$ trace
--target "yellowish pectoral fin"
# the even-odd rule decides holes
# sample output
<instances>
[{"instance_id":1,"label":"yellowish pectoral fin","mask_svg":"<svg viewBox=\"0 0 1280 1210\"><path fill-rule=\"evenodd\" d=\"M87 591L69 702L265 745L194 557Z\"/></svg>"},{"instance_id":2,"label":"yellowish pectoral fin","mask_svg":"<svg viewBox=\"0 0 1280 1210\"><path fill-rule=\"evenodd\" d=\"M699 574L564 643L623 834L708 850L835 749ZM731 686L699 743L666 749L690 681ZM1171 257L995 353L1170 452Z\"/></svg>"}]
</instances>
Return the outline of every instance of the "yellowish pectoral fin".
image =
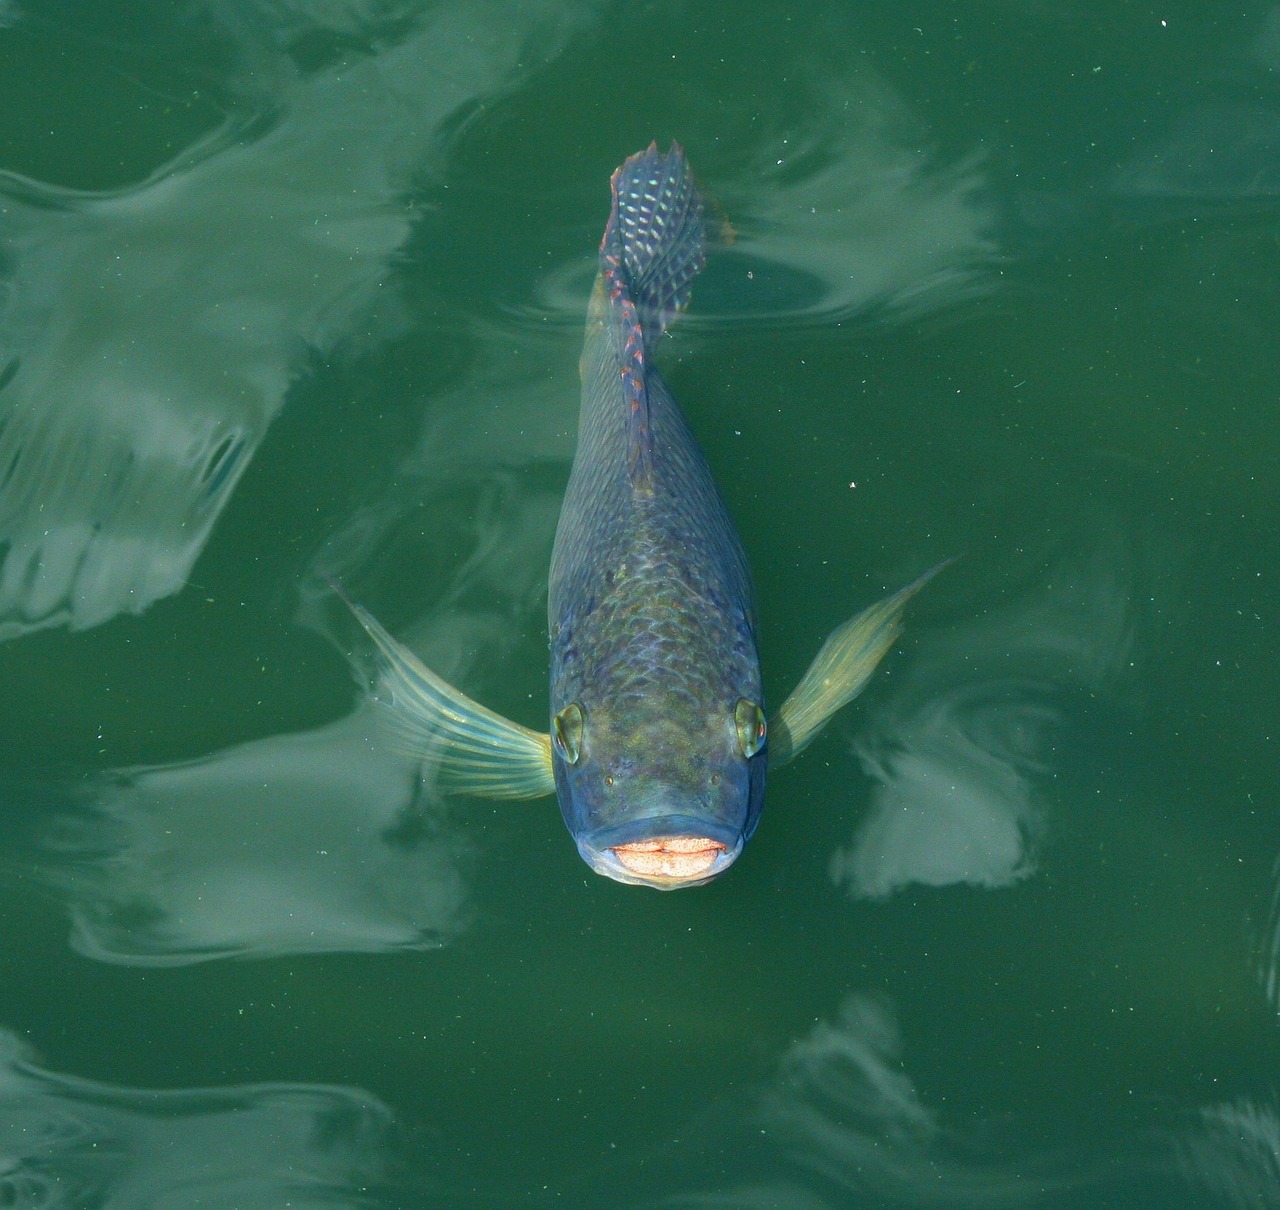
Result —
<instances>
[{"instance_id":1,"label":"yellowish pectoral fin","mask_svg":"<svg viewBox=\"0 0 1280 1210\"><path fill-rule=\"evenodd\" d=\"M535 732L490 711L444 681L394 638L362 607L346 601L378 647L382 660L375 697L398 752L423 759L438 773L442 788L461 794L496 799L532 799L553 793L555 789L549 734Z\"/></svg>"},{"instance_id":2,"label":"yellowish pectoral fin","mask_svg":"<svg viewBox=\"0 0 1280 1210\"><path fill-rule=\"evenodd\" d=\"M907 602L951 560L931 569L911 584L875 604L840 626L829 636L801 680L769 724L769 766L777 767L800 753L838 710L856 697L900 633L902 614Z\"/></svg>"}]
</instances>

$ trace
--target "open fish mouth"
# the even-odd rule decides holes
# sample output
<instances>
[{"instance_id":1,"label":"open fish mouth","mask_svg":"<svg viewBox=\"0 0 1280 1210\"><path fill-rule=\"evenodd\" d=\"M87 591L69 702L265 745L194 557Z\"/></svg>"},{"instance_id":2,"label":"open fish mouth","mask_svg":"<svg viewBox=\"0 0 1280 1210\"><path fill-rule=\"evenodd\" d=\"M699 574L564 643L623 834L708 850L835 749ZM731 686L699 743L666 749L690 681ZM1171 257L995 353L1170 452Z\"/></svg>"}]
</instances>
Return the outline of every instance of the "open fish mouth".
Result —
<instances>
[{"instance_id":1,"label":"open fish mouth","mask_svg":"<svg viewBox=\"0 0 1280 1210\"><path fill-rule=\"evenodd\" d=\"M725 844L707 837L689 836L668 836L614 846L610 850L624 870L638 878L648 881L677 883L705 877L716 863L728 850Z\"/></svg>"}]
</instances>

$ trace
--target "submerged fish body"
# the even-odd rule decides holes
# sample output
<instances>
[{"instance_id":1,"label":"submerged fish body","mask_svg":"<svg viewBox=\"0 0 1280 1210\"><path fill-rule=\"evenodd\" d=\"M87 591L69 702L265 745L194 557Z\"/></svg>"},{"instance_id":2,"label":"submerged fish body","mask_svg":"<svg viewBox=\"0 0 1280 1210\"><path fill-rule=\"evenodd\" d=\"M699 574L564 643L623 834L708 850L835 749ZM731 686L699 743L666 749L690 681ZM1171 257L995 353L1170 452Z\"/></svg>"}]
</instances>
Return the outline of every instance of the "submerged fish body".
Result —
<instances>
[{"instance_id":1,"label":"submerged fish body","mask_svg":"<svg viewBox=\"0 0 1280 1210\"><path fill-rule=\"evenodd\" d=\"M550 732L534 732L488 711L433 674L360 608L352 606L384 657L378 696L403 748L431 762L446 787L488 798L530 798L556 791L564 819L586 863L612 879L667 889L701 884L719 875L735 860L761 817L768 761L779 764L795 755L863 685L898 633L903 606L933 572L861 613L832 634L778 714L766 725L751 580L742 546L695 439L653 361L654 348L670 320L685 305L704 258L702 207L680 147L662 155L655 146L627 160L612 177L613 202L601 247L581 360L582 393L577 450L559 521L549 577L548 620L551 641Z\"/></svg>"},{"instance_id":2,"label":"submerged fish body","mask_svg":"<svg viewBox=\"0 0 1280 1210\"><path fill-rule=\"evenodd\" d=\"M582 395L577 451L562 508L550 571L548 617L551 640L551 708L556 785L563 815L584 859L600 872L623 881L706 881L731 863L756 825L764 796L766 749L752 734L745 750L734 718L744 713L764 719L750 575L742 546L696 442L651 356L670 316L686 302L690 283L704 260L701 204L678 146L663 156L655 148L631 158L614 174L612 212L604 235L581 361Z\"/></svg>"}]
</instances>

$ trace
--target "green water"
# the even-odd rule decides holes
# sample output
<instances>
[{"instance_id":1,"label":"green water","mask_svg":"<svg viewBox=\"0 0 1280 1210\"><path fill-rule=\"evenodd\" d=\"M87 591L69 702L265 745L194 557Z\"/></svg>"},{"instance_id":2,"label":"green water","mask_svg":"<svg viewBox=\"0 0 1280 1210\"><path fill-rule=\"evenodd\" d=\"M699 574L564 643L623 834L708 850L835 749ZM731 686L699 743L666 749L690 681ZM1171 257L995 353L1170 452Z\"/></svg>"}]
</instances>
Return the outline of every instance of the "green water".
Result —
<instances>
[{"instance_id":1,"label":"green water","mask_svg":"<svg viewBox=\"0 0 1280 1210\"><path fill-rule=\"evenodd\" d=\"M1222 4L647 5L267 2L83 5L0 0L0 1207L594 1207L832 1210L845 1207L1280 1207L1280 967L1275 600L1280 284L1280 14ZM384 747L365 697L366 641L324 582L332 574L446 677L526 725L545 723L547 561L572 449L582 322L614 166L653 139L682 142L715 211L733 224L661 354L664 373L704 446L756 570L767 692L777 705L835 624L949 555L963 556L911 606L908 632L866 693L791 767L775 772L761 829L723 880L669 896L607 882L582 865L552 801L500 805L443 799L426 773Z\"/></svg>"}]
</instances>

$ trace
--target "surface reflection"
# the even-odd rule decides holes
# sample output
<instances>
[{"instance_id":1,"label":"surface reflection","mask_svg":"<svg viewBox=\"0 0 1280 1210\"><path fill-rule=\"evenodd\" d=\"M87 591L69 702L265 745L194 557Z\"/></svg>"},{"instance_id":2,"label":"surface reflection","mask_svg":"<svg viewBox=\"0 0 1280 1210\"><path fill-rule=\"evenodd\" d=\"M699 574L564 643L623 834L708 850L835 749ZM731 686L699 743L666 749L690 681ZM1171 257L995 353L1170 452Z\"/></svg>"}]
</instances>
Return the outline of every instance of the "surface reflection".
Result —
<instances>
[{"instance_id":1,"label":"surface reflection","mask_svg":"<svg viewBox=\"0 0 1280 1210\"><path fill-rule=\"evenodd\" d=\"M108 193L80 192L0 172L6 252L0 315L2 422L0 432L0 638L60 623L89 628L123 611L137 612L180 588L223 508L309 355L380 338L396 322L390 262L409 234L416 206L432 193L432 154L454 114L554 52L590 10L495 2L406 8L384 38L348 44L339 59L307 75L288 59L263 73L272 90L137 185ZM360 25L356 6L291 5L291 37L263 39L248 8L225 23L244 38L245 60L262 67L263 48Z\"/></svg>"},{"instance_id":2,"label":"surface reflection","mask_svg":"<svg viewBox=\"0 0 1280 1210\"><path fill-rule=\"evenodd\" d=\"M468 803L453 810L411 758L398 755L383 734L372 702L364 694L353 714L314 731L268 737L175 765L121 770L80 794L83 809L63 814L46 833L41 867L68 902L74 948L111 964L172 965L230 956L433 948L455 939L470 918L468 876L477 830L466 825ZM316 573L302 584L300 620L328 634L339 651L353 652L357 680L366 680L361 633L324 578L334 576L371 603L380 605L391 582L413 597L416 619L398 633L446 674L471 685L470 667L516 675L505 659L520 640L544 644L545 576L567 456L566 439L544 421L556 401L557 383L530 378L496 357L486 363L488 432L474 424L475 399L462 392L442 396L416 446L402 461L389 488L354 514L315 556ZM518 663L531 688L513 712L536 726L545 711L545 665L537 659ZM490 460L489 441L505 435L509 460L532 462L518 477Z\"/></svg>"},{"instance_id":3,"label":"surface reflection","mask_svg":"<svg viewBox=\"0 0 1280 1210\"><path fill-rule=\"evenodd\" d=\"M955 303L971 292L984 290L998 255L996 224L978 153L956 164L930 153L927 127L887 81L861 70L854 81L847 76L812 80L808 88L814 121L802 131L759 139L748 170L725 186L721 197L737 233L730 255L741 264L733 278L735 304L755 317L831 320L877 304L909 315ZM787 278L811 283L807 297L787 286ZM771 298L774 282L787 291Z\"/></svg>"},{"instance_id":4,"label":"surface reflection","mask_svg":"<svg viewBox=\"0 0 1280 1210\"><path fill-rule=\"evenodd\" d=\"M1169 110L1171 116L1157 124L1155 137L1141 139L1137 152L1115 173L1114 188L1120 196L1142 196L1199 203L1266 202L1280 194L1280 115L1269 92L1272 77L1280 63L1280 9L1273 7L1260 16L1248 15L1241 24L1246 37L1214 67L1217 78L1214 89L1190 88Z\"/></svg>"},{"instance_id":5,"label":"surface reflection","mask_svg":"<svg viewBox=\"0 0 1280 1210\"><path fill-rule=\"evenodd\" d=\"M1086 565L1070 562L1056 568L1039 587L1011 605L973 621L921 638L918 656L855 747L862 764L875 783L869 811L847 847L835 851L828 866L832 880L856 897L884 897L913 882L936 887L964 883L991 888L1009 886L1033 873L1047 812L1038 786L1054 771L1049 753L1064 720L1067 695L1114 686L1123 673L1133 643L1131 559L1122 550L1102 552Z\"/></svg>"},{"instance_id":6,"label":"surface reflection","mask_svg":"<svg viewBox=\"0 0 1280 1210\"><path fill-rule=\"evenodd\" d=\"M762 1116L771 1134L781 1135L782 1148L802 1167L838 1184L917 1205L935 1203L1008 1204L1027 1192L1027 1182L1013 1171L975 1161L963 1165L947 1155L956 1143L925 1104L901 1063L901 1040L888 1002L856 994L846 997L833 1023L821 1022L783 1057L777 1084L763 1099Z\"/></svg>"},{"instance_id":7,"label":"surface reflection","mask_svg":"<svg viewBox=\"0 0 1280 1210\"><path fill-rule=\"evenodd\" d=\"M1265 922L1257 943L1257 971L1268 1001L1274 1011L1280 1014L1280 857L1272 867L1272 890L1270 903L1264 917Z\"/></svg>"},{"instance_id":8,"label":"surface reflection","mask_svg":"<svg viewBox=\"0 0 1280 1210\"><path fill-rule=\"evenodd\" d=\"M748 1129L759 1139L741 1170L760 1177L714 1191L673 1198L660 1204L675 1207L771 1207L794 1210L848 1205L850 1196L867 1206L1010 1206L1036 1204L1062 1182L1050 1178L1041 1164L1011 1161L996 1148L991 1134L984 1144L975 1125L971 1139L942 1123L936 1112L927 1106L901 1062L901 1040L890 1004L882 998L854 992L844 999L833 1021L821 1021L783 1054L774 1083L759 1094L748 1118Z\"/></svg>"},{"instance_id":9,"label":"surface reflection","mask_svg":"<svg viewBox=\"0 0 1280 1210\"><path fill-rule=\"evenodd\" d=\"M253 742L184 765L123 771L97 794L87 811L62 818L50 840L58 851L46 874L68 898L74 949L100 961L139 965L175 965L228 956L264 956L283 953L434 948L454 937L465 924L467 895L460 865L466 846L442 814L430 811L414 762L391 755L370 738L374 723L364 705L345 719L316 731Z\"/></svg>"},{"instance_id":10,"label":"surface reflection","mask_svg":"<svg viewBox=\"0 0 1280 1210\"><path fill-rule=\"evenodd\" d=\"M315 731L267 737L185 763L120 771L83 793L84 809L62 815L45 836L44 875L67 897L75 949L102 962L170 966L220 957L309 952L426 949L445 945L465 928L469 915L468 875L477 831L465 823L475 804L446 802L414 759L397 754L383 732L372 700L363 694L354 713ZM542 647L547 553L558 509L562 461L548 452L555 482L538 485L538 475L477 474L478 437L438 440L466 408L444 403L417 448L404 459L390 488L354 515L317 555L317 574L303 585L300 617L352 655L357 680L366 681L360 631L323 577L333 575L381 600L378 584L414 569L409 591L430 604L400 635L447 673L471 684L471 665L500 669L519 639L533 633ZM545 406L543 386L493 396L501 425ZM543 665L520 663L538 695L521 703L521 714L535 725L546 709ZM455 518L463 533L419 523L422 514ZM456 548L468 555L445 571L437 544Z\"/></svg>"},{"instance_id":11,"label":"surface reflection","mask_svg":"<svg viewBox=\"0 0 1280 1210\"><path fill-rule=\"evenodd\" d=\"M1162 142L1147 147L1117 174L1114 188L1122 196L1178 199L1189 202L1268 201L1280 193L1280 114L1273 108L1244 98L1235 102L1217 99L1176 116Z\"/></svg>"},{"instance_id":12,"label":"surface reflection","mask_svg":"<svg viewBox=\"0 0 1280 1210\"><path fill-rule=\"evenodd\" d=\"M903 1063L903 1045L890 1003L882 997L854 992L845 998L832 1021L820 1021L782 1055L774 1082L757 1094L749 1108L725 1116L737 1123L734 1141L726 1144L738 1180L721 1187L683 1193L652 1203L666 1207L767 1208L774 1210L831 1210L852 1204L871 1207L961 1206L965 1207L1118 1206L1271 1207L1280 1184L1280 1124L1273 1099L1242 1099L1188 1114L1152 1099L1139 1100L1132 1126L1089 1150L1068 1139L1035 1140L1008 1122L961 1115L927 1104Z\"/></svg>"},{"instance_id":13,"label":"surface reflection","mask_svg":"<svg viewBox=\"0 0 1280 1210\"><path fill-rule=\"evenodd\" d=\"M427 603L429 626L447 627L449 611L469 613L468 628L500 602L514 631L532 617L540 638L545 638L546 577L561 500L575 441L577 332L566 340L524 335L517 350L500 331L477 320L470 332L482 353L462 384L433 398L413 447L399 459L389 485L332 533L313 562L311 583L304 588L304 618L309 624L329 630L314 601L334 596L326 580L335 578L353 592L370 580L402 585L417 604ZM445 548L469 552L462 567L445 563ZM461 651L452 649L431 658L457 661ZM432 667L447 677L458 671L433 661ZM546 711L544 699L537 704L539 718Z\"/></svg>"},{"instance_id":14,"label":"surface reflection","mask_svg":"<svg viewBox=\"0 0 1280 1210\"><path fill-rule=\"evenodd\" d=\"M1200 1112L1198 1127L1189 1128L1175 1140L1175 1146L1185 1172L1192 1183L1217 1196L1221 1205L1242 1209L1280 1205L1280 1118L1273 1095L1266 1103L1248 1098L1206 1108Z\"/></svg>"},{"instance_id":15,"label":"surface reflection","mask_svg":"<svg viewBox=\"0 0 1280 1210\"><path fill-rule=\"evenodd\" d=\"M229 1088L170 1091L139 1090L97 1083L43 1070L10 1031L0 1029L0 1205L35 1210L142 1207L337 1208L388 1204L371 1192L385 1170L391 1113L369 1094L344 1088L313 1085L257 1084Z\"/></svg>"}]
</instances>

